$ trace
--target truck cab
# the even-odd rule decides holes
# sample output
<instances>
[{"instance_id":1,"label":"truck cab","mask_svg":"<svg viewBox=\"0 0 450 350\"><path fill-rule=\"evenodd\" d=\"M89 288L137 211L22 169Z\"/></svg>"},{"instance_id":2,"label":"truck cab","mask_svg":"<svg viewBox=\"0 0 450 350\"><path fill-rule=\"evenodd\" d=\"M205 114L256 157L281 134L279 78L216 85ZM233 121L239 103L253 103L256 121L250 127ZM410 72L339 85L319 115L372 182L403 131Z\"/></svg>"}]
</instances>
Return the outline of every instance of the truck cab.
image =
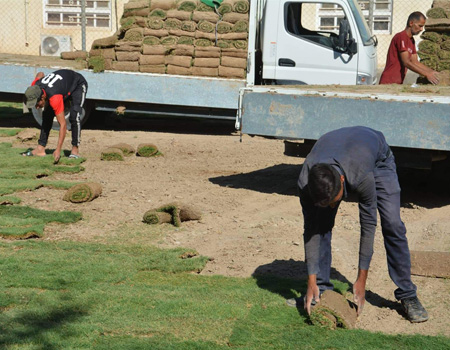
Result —
<instances>
[{"instance_id":1,"label":"truck cab","mask_svg":"<svg viewBox=\"0 0 450 350\"><path fill-rule=\"evenodd\" d=\"M261 77L263 82L283 85L290 84L300 85L304 84L325 85L333 84L348 85L370 85L376 83L377 56L376 49L377 42L367 25L356 0L267 0L257 13L260 33L259 39L262 61Z\"/></svg>"}]
</instances>

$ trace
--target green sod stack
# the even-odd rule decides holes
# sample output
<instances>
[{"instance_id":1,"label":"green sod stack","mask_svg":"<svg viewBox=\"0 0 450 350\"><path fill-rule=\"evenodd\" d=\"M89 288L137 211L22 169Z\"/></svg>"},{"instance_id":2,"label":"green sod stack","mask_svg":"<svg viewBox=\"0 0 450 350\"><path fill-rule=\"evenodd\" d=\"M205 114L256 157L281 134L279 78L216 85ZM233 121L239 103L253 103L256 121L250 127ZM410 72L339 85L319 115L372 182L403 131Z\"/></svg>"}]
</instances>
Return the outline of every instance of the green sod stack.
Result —
<instances>
[{"instance_id":1,"label":"green sod stack","mask_svg":"<svg viewBox=\"0 0 450 350\"><path fill-rule=\"evenodd\" d=\"M421 36L421 40L418 46L418 53L421 63L434 70L441 72L440 77L440 85L450 85L450 0L435 0L433 3L432 8L426 12L427 20L425 30ZM418 82L423 83L429 82L424 78L419 78Z\"/></svg>"},{"instance_id":2,"label":"green sod stack","mask_svg":"<svg viewBox=\"0 0 450 350\"><path fill-rule=\"evenodd\" d=\"M224 0L216 10L198 0L132 0L124 5L124 12L120 22L121 29L111 37L95 40L89 53L88 64L94 71L112 70L167 74L187 75L244 79L246 75L247 59L249 0Z\"/></svg>"}]
</instances>

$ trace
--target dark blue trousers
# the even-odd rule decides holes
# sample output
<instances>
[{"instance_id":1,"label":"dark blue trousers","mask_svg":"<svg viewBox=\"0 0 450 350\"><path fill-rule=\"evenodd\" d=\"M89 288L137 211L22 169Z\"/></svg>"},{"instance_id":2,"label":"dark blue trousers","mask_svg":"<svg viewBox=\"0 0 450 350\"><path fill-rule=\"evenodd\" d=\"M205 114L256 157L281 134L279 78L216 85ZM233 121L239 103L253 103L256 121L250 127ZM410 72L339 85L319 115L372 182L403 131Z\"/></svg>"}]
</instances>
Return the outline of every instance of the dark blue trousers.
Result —
<instances>
[{"instance_id":1,"label":"dark blue trousers","mask_svg":"<svg viewBox=\"0 0 450 350\"><path fill-rule=\"evenodd\" d=\"M416 286L412 283L410 269L411 271L410 253L406 236L406 229L400 217L400 190L394 157L392 155L382 162L379 162L374 170L374 176L376 184L377 200L377 207L380 215L382 231L386 252L389 275L398 288L396 289L394 293L397 300L416 296ZM320 258L319 267L320 271L317 275L317 283L321 292L328 289L333 289L333 285L330 281L330 274L332 259L331 248L332 228L333 228L338 207L332 208L311 207L312 204L301 200L304 215L305 227L309 225L318 225L316 232L320 235Z\"/></svg>"}]
</instances>

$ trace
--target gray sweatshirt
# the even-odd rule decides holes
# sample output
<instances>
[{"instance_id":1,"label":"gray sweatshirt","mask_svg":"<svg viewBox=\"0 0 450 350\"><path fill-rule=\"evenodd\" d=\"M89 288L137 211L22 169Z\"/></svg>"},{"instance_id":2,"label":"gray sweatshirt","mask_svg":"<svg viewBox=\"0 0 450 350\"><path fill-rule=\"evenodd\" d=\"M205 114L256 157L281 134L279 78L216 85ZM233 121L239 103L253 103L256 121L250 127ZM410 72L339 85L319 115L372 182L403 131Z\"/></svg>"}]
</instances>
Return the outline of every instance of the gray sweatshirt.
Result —
<instances>
[{"instance_id":1,"label":"gray sweatshirt","mask_svg":"<svg viewBox=\"0 0 450 350\"><path fill-rule=\"evenodd\" d=\"M358 197L361 229L359 259L359 269L368 270L373 253L373 245L377 219L377 196L373 172L377 165L392 155L384 136L381 132L366 127L358 126L338 129L323 135L316 143L306 159L301 171L298 182L300 196L304 217L304 232L305 252L308 274L317 274L319 270L319 259L320 237L321 231L330 230L334 224L334 215L330 220L330 228L318 222L314 222L317 217L316 213L319 209L314 206L309 196L308 185L308 177L309 171L314 164L323 163L333 165L345 178L345 197L347 191L355 193Z\"/></svg>"}]
</instances>

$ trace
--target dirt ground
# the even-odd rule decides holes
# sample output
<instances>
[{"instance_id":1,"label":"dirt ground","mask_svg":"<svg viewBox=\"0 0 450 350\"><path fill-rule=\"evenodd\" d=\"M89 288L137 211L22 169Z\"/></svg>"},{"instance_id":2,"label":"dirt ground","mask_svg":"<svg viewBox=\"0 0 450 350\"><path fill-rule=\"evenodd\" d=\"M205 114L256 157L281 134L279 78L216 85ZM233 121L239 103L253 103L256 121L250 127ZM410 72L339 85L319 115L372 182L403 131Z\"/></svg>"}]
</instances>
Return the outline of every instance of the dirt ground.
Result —
<instances>
[{"instance_id":1,"label":"dirt ground","mask_svg":"<svg viewBox=\"0 0 450 350\"><path fill-rule=\"evenodd\" d=\"M249 277L256 273L270 273L280 276L305 279L306 275L302 237L303 220L299 201L296 195L296 183L303 159L285 156L283 141L244 136L241 143L239 133L234 132L233 123L171 120L159 121L151 119L144 121L125 121L110 128L83 130L81 152L86 159L84 172L73 175L57 175L56 178L77 181L95 181L103 184L103 195L89 203L73 204L62 201L63 191L45 188L30 192L18 193L24 204L43 209L82 211L84 220L68 225L48 225L44 239L106 242L155 243L164 247L190 247L212 259L201 274ZM417 285L419 297L430 313L430 321L420 324L412 324L405 320L393 295L395 287L389 278L381 232L378 226L375 242L375 250L367 286L367 302L363 313L357 323L357 328L394 334L450 335L450 280L412 276ZM402 216L408 230L409 243L412 250L450 251L450 196L427 184L422 177L407 175L402 183L403 197ZM343 202L340 206L333 235L333 277L345 281L354 282L357 272L359 237L359 223L357 202ZM168 225L154 228L142 223L142 215L147 210L175 200L195 205L203 214L202 221L184 222L180 229ZM127 143L135 147L140 143L151 142L157 145L165 156L154 158L131 157L122 162L100 161L101 150L118 142ZM56 132L50 138L49 147L56 146ZM65 141L65 149L70 150L70 134ZM34 146L36 142L32 142L18 147ZM2 142L14 139L2 137Z\"/></svg>"}]
</instances>

